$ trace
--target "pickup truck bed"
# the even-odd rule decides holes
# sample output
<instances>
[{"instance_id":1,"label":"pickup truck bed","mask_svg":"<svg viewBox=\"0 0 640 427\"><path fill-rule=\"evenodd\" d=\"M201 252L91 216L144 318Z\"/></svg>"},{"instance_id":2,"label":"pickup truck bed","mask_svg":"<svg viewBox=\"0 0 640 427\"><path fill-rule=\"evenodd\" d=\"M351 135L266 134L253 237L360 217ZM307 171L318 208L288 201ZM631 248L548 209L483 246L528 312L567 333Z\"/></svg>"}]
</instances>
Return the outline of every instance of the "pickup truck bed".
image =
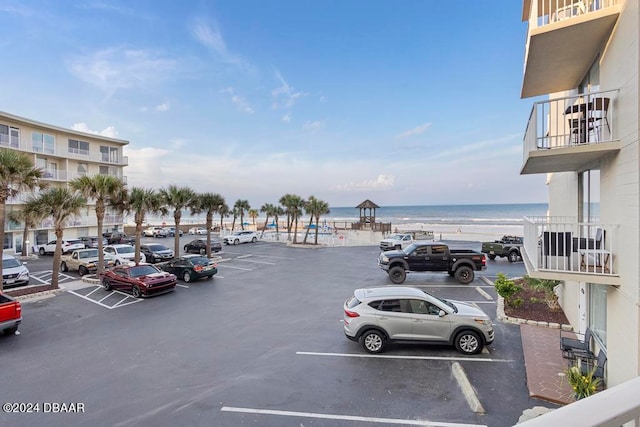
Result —
<instances>
[{"instance_id":1,"label":"pickup truck bed","mask_svg":"<svg viewBox=\"0 0 640 427\"><path fill-rule=\"evenodd\" d=\"M17 330L19 325L22 320L21 310L21 306L19 302L8 296L0 293L0 330L5 334L14 334Z\"/></svg>"}]
</instances>

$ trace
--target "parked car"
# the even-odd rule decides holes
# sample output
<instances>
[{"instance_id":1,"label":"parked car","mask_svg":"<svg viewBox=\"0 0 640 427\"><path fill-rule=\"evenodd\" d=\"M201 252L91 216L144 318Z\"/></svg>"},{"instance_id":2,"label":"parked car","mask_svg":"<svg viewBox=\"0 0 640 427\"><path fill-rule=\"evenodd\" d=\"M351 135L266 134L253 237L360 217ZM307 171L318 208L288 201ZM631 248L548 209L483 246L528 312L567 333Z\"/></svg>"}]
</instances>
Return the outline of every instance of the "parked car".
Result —
<instances>
[{"instance_id":1,"label":"parked car","mask_svg":"<svg viewBox=\"0 0 640 427\"><path fill-rule=\"evenodd\" d=\"M62 253L68 253L74 250L79 249L84 249L85 247L84 243L80 240L62 240ZM38 251L39 255L43 256L46 254L54 254L56 247L56 240L53 240L43 245L38 245Z\"/></svg>"},{"instance_id":2,"label":"parked car","mask_svg":"<svg viewBox=\"0 0 640 427\"><path fill-rule=\"evenodd\" d=\"M167 232L161 227L149 227L143 231L143 236L148 237L167 237Z\"/></svg>"},{"instance_id":3,"label":"parked car","mask_svg":"<svg viewBox=\"0 0 640 427\"><path fill-rule=\"evenodd\" d=\"M103 237L107 238L107 244L126 244L135 245L135 236L127 236L124 232L116 231L111 232L107 232L103 233Z\"/></svg>"},{"instance_id":4,"label":"parked car","mask_svg":"<svg viewBox=\"0 0 640 427\"><path fill-rule=\"evenodd\" d=\"M484 346L494 341L494 333L491 318L474 304L443 299L416 288L406 287L380 287L355 290L353 295L344 302L343 330L347 338L353 341L359 341L366 352L373 353L381 353L389 342L399 341L454 345L459 352L466 354L475 354L481 351Z\"/></svg>"},{"instance_id":5,"label":"parked car","mask_svg":"<svg viewBox=\"0 0 640 427\"><path fill-rule=\"evenodd\" d=\"M101 274L100 279L103 288L108 291L113 289L130 292L136 298L160 294L173 291L177 283L177 277L170 273L159 270L156 266L149 264L140 264L136 265L120 265L105 271Z\"/></svg>"},{"instance_id":6,"label":"parked car","mask_svg":"<svg viewBox=\"0 0 640 427\"><path fill-rule=\"evenodd\" d=\"M78 271L80 276L97 272L99 260L98 249L89 248L91 249L81 249L75 250L70 254L62 256L60 265L61 271L66 272L70 270ZM114 266L114 260L108 255L104 255L104 267L109 268Z\"/></svg>"},{"instance_id":7,"label":"parked car","mask_svg":"<svg viewBox=\"0 0 640 427\"><path fill-rule=\"evenodd\" d=\"M117 244L113 245L108 245L104 247L104 253L110 255L114 260L115 265L126 264L130 263L135 261L135 247L127 244ZM141 251L140 256L140 262L145 264L146 260L145 255Z\"/></svg>"},{"instance_id":8,"label":"parked car","mask_svg":"<svg viewBox=\"0 0 640 427\"><path fill-rule=\"evenodd\" d=\"M5 287L21 286L29 284L29 271L26 266L26 262L21 262L13 255L3 252L2 260L3 260L2 270L3 280L3 286Z\"/></svg>"},{"instance_id":9,"label":"parked car","mask_svg":"<svg viewBox=\"0 0 640 427\"><path fill-rule=\"evenodd\" d=\"M79 240L83 242L85 248L98 248L99 244L99 241L100 237L96 236L81 236L83 237L79 237ZM104 246L108 244L108 240L104 237L102 237L102 241L103 245Z\"/></svg>"},{"instance_id":10,"label":"parked car","mask_svg":"<svg viewBox=\"0 0 640 427\"><path fill-rule=\"evenodd\" d=\"M163 229L169 237L175 237L176 231L175 227L164 227ZM182 230L178 230L179 237L183 235L183 231Z\"/></svg>"},{"instance_id":11,"label":"parked car","mask_svg":"<svg viewBox=\"0 0 640 427\"><path fill-rule=\"evenodd\" d=\"M247 242L255 243L258 239L257 234L253 231L236 231L229 235L224 237L224 243L228 245L232 244L236 245L240 243L249 243Z\"/></svg>"},{"instance_id":12,"label":"parked car","mask_svg":"<svg viewBox=\"0 0 640 427\"><path fill-rule=\"evenodd\" d=\"M205 235L207 234L207 230L206 228L198 227L193 227L189 229L188 234L193 235Z\"/></svg>"},{"instance_id":13,"label":"parked car","mask_svg":"<svg viewBox=\"0 0 640 427\"><path fill-rule=\"evenodd\" d=\"M197 239L189 242L184 246L184 252L189 253L197 253L202 255L206 254L206 240L201 239ZM211 252L216 253L221 251L222 247L221 240L212 238L210 242L211 244Z\"/></svg>"},{"instance_id":14,"label":"parked car","mask_svg":"<svg viewBox=\"0 0 640 427\"><path fill-rule=\"evenodd\" d=\"M211 279L217 272L217 265L210 259L205 256L197 255L185 255L169 261L157 264L160 269L173 274L187 282L205 277Z\"/></svg>"},{"instance_id":15,"label":"parked car","mask_svg":"<svg viewBox=\"0 0 640 427\"><path fill-rule=\"evenodd\" d=\"M521 257L521 252L523 245L523 237L505 235L500 240L496 240L492 242L483 242L482 245L481 252L485 253L490 260L495 260L496 257L507 257L509 262L517 262Z\"/></svg>"},{"instance_id":16,"label":"parked car","mask_svg":"<svg viewBox=\"0 0 640 427\"><path fill-rule=\"evenodd\" d=\"M15 334L18 329L18 327L22 320L21 307L20 302L15 300L11 297L0 292L0 332L1 332L7 335Z\"/></svg>"},{"instance_id":17,"label":"parked car","mask_svg":"<svg viewBox=\"0 0 640 427\"><path fill-rule=\"evenodd\" d=\"M146 262L151 263L155 263L169 260L174 258L175 254L173 250L162 244L151 243L149 244L141 244L141 254L145 254Z\"/></svg>"}]
</instances>

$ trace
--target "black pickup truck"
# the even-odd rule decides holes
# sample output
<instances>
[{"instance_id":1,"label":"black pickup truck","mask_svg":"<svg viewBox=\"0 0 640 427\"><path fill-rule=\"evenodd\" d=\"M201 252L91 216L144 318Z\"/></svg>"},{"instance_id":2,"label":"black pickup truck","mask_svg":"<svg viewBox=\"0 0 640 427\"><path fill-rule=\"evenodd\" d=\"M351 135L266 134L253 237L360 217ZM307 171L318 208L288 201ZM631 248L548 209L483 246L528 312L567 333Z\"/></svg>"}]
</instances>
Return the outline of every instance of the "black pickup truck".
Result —
<instances>
[{"instance_id":1,"label":"black pickup truck","mask_svg":"<svg viewBox=\"0 0 640 427\"><path fill-rule=\"evenodd\" d=\"M481 252L485 253L491 261L498 257L507 257L509 262L517 262L521 257L521 251L523 244L523 237L505 235L499 240L492 242L483 242Z\"/></svg>"},{"instance_id":2,"label":"black pickup truck","mask_svg":"<svg viewBox=\"0 0 640 427\"><path fill-rule=\"evenodd\" d=\"M467 284L473 281L475 276L474 271L486 270L486 256L478 252L467 250L450 250L448 246L444 244L431 242L416 242L402 250L382 252L378 259L378 266L387 272L391 281L395 284L400 284L405 281L407 272L448 272L449 276L454 276L460 283Z\"/></svg>"}]
</instances>

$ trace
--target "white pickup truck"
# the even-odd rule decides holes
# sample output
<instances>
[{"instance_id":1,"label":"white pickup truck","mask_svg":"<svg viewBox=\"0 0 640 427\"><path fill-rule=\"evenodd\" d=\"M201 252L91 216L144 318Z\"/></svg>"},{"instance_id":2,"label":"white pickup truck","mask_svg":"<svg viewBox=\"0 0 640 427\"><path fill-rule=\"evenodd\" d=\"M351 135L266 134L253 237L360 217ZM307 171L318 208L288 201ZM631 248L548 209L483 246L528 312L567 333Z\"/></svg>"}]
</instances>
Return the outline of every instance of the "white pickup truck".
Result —
<instances>
[{"instance_id":1,"label":"white pickup truck","mask_svg":"<svg viewBox=\"0 0 640 427\"><path fill-rule=\"evenodd\" d=\"M386 238L381 240L380 245L380 249L383 251L404 249L413 243L417 240L423 241L426 240L434 240L433 232L429 231L421 231L417 232L398 233L391 235Z\"/></svg>"}]
</instances>

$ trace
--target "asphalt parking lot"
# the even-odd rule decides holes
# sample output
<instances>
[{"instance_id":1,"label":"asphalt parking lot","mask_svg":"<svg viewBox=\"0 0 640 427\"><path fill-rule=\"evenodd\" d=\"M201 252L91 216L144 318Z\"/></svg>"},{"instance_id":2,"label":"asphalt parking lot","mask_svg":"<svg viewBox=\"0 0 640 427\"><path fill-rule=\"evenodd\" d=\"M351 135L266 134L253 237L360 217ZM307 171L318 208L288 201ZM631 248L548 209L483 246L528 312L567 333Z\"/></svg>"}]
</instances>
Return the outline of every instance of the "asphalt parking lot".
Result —
<instances>
[{"instance_id":1,"label":"asphalt parking lot","mask_svg":"<svg viewBox=\"0 0 640 427\"><path fill-rule=\"evenodd\" d=\"M372 356L344 337L342 330L342 304L355 288L391 285L387 277L376 265L377 247L346 247L311 249L291 248L275 242L224 246L215 279L183 283L172 293L132 302L127 294L111 295L95 286L76 285L76 289L50 298L24 304L20 335L0 337L0 364L7 387L1 387L0 397L3 402L32 402L83 403L84 413L0 413L0 425L152 425L235 426L245 424L271 426L460 425L506 426L515 424L523 410L544 403L528 398L518 326L495 322L496 341L477 356L463 356L452 348L415 345L391 345L383 355ZM495 292L480 276L494 277L499 271L511 276L523 275L523 264L503 261L490 262L470 285L461 285L445 274L409 274L406 285L422 287L436 295L475 303L495 319ZM472 411L453 373L454 362L462 367L486 413ZM49 258L28 264L35 276L40 262L44 267ZM171 237L164 243L173 246Z\"/></svg>"}]
</instances>

